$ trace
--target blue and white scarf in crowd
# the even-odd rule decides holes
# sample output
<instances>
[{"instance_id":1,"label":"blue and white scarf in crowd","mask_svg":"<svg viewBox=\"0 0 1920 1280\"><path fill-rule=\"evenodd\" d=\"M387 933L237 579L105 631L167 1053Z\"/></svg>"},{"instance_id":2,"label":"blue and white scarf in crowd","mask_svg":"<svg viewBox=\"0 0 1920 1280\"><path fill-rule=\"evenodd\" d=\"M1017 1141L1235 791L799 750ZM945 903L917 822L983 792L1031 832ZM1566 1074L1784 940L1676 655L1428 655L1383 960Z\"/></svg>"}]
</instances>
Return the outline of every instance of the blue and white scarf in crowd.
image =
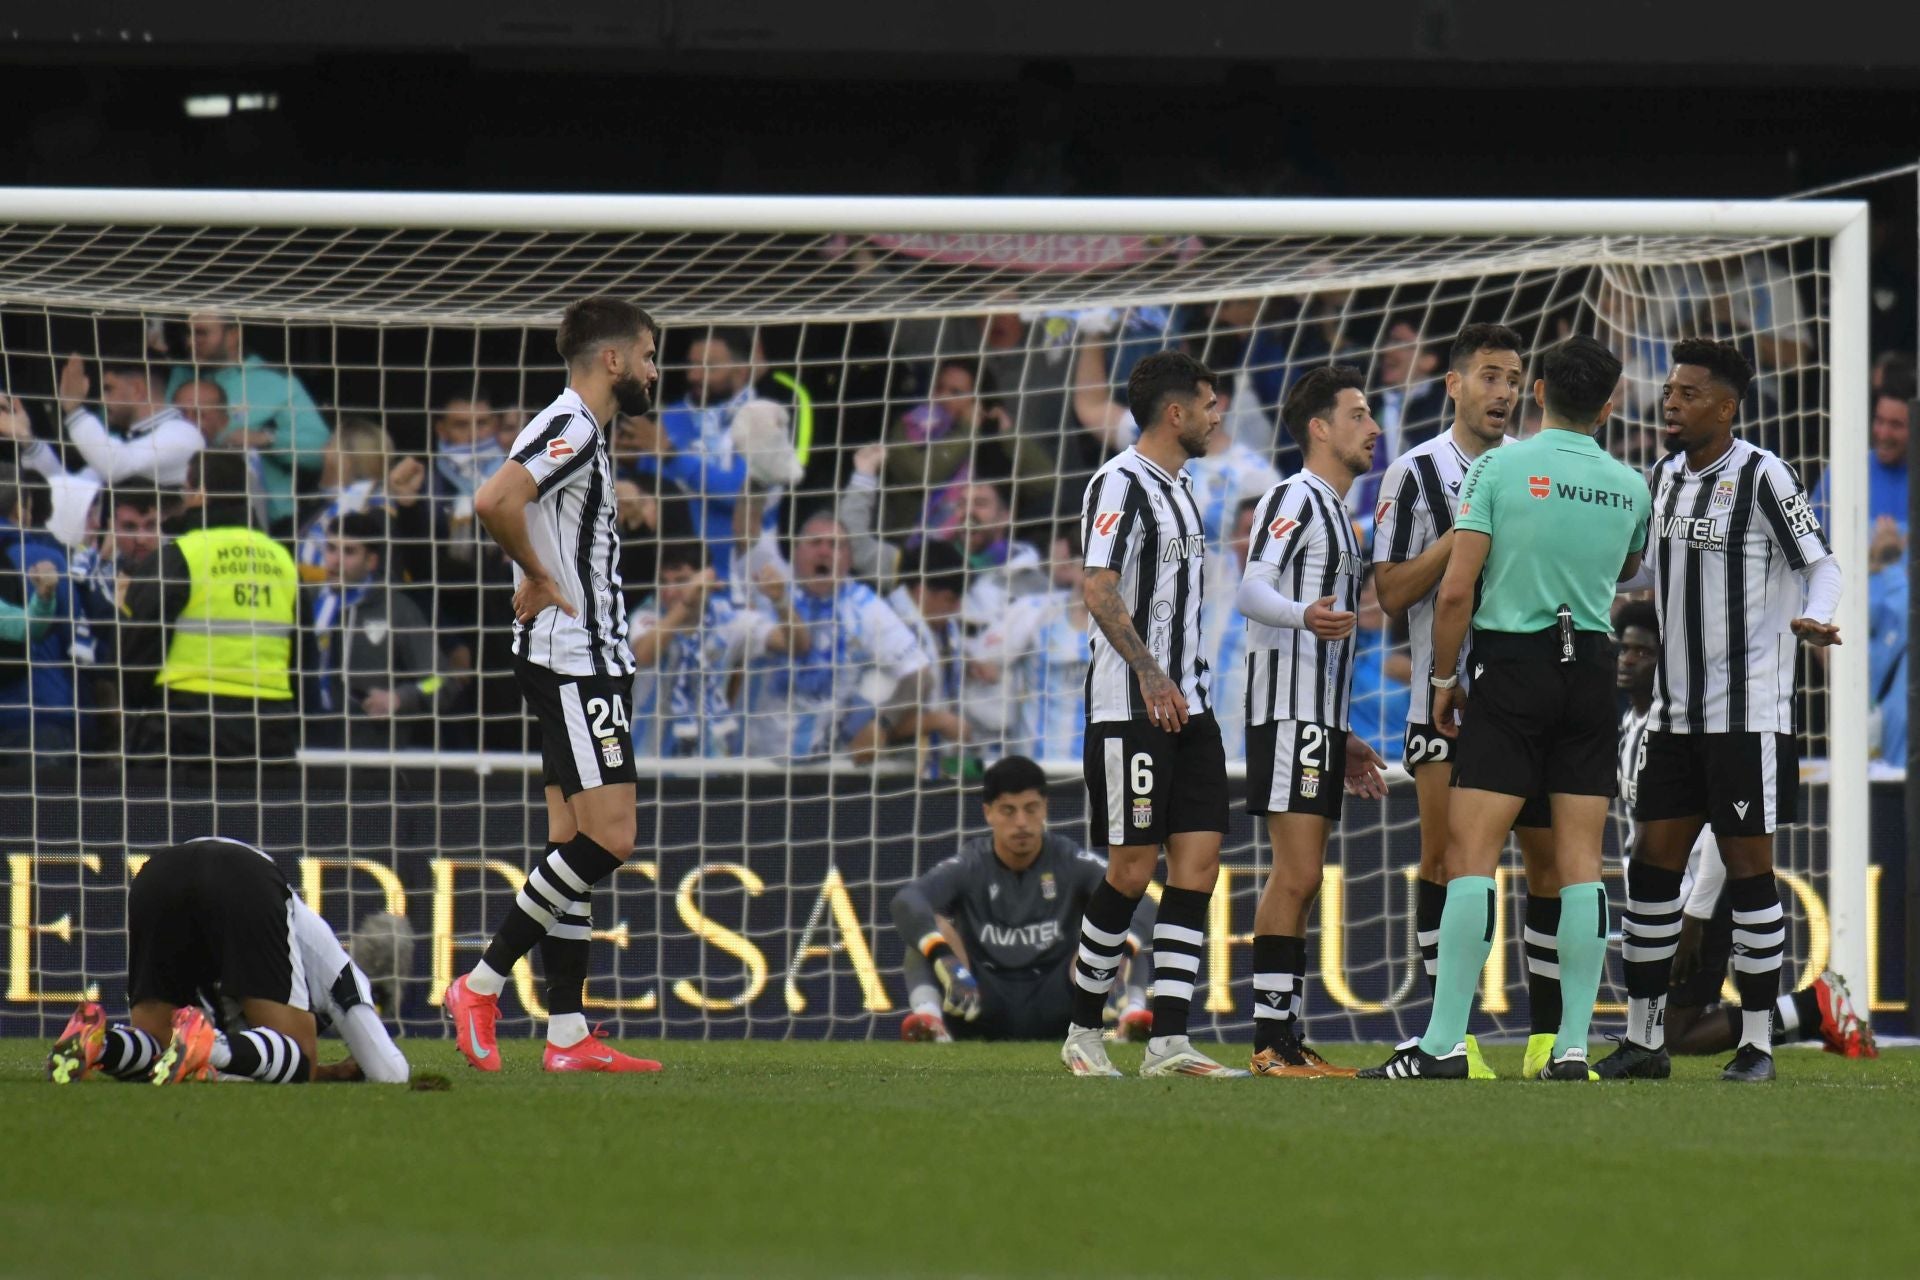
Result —
<instances>
[{"instance_id":1,"label":"blue and white scarf in crowd","mask_svg":"<svg viewBox=\"0 0 1920 1280\"><path fill-rule=\"evenodd\" d=\"M363 600L371 585L364 585L344 590L336 585L329 585L318 592L315 598L312 623L318 660L317 691L323 712L334 712L343 705L336 682L348 640L341 626L342 619Z\"/></svg>"}]
</instances>

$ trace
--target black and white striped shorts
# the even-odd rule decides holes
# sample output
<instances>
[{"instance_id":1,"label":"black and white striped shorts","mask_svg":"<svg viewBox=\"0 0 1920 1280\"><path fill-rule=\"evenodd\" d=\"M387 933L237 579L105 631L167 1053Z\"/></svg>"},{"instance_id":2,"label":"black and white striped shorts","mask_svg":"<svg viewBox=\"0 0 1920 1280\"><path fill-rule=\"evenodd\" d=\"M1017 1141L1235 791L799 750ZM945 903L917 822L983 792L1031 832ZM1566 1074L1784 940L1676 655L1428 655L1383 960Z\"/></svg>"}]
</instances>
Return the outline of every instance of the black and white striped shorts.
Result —
<instances>
[{"instance_id":1,"label":"black and white striped shorts","mask_svg":"<svg viewBox=\"0 0 1920 1280\"><path fill-rule=\"evenodd\" d=\"M630 678L603 675L571 676L558 674L516 655L515 667L522 696L542 728L543 784L560 787L565 798L601 786L636 782L630 715Z\"/></svg>"}]
</instances>

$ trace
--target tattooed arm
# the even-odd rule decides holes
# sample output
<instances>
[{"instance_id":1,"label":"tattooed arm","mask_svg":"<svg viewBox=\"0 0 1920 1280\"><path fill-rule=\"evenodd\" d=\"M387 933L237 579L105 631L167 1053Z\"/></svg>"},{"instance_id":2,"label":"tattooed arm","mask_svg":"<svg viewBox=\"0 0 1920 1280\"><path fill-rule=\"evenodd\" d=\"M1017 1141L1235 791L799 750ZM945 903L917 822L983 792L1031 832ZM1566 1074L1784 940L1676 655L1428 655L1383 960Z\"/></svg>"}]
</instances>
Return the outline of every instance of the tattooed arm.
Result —
<instances>
[{"instance_id":1,"label":"tattooed arm","mask_svg":"<svg viewBox=\"0 0 1920 1280\"><path fill-rule=\"evenodd\" d=\"M1089 612L1113 648L1134 671L1152 724L1169 732L1177 732L1188 720L1188 705L1179 689L1161 667L1137 632L1119 591L1119 572L1110 569L1089 568L1085 574L1084 593Z\"/></svg>"}]
</instances>

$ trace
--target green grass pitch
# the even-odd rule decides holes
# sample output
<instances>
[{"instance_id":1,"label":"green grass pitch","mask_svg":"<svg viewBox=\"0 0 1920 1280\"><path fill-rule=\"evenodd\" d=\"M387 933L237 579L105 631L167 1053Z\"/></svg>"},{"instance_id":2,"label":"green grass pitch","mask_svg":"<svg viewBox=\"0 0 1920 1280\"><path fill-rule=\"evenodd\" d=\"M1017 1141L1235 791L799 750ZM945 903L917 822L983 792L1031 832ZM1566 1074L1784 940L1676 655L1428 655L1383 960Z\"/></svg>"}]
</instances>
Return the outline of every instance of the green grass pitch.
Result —
<instances>
[{"instance_id":1,"label":"green grass pitch","mask_svg":"<svg viewBox=\"0 0 1920 1280\"><path fill-rule=\"evenodd\" d=\"M1071 1079L1051 1046L752 1043L626 1044L669 1063L663 1077L542 1076L534 1044L506 1043L504 1074L474 1074L446 1040L405 1041L416 1070L449 1075L447 1093L372 1087L49 1086L41 1078L44 1043L0 1041L0 1272L7 1275L1018 1276L1783 1276L1910 1274L1920 1251L1910 1206L1920 1175L1920 1051L1892 1051L1875 1063L1786 1050L1773 1087L1719 1085L1718 1059L1684 1061L1666 1084L1592 1085ZM1334 1061L1377 1062L1383 1050L1333 1046ZM1519 1049L1489 1047L1495 1069L1517 1074ZM1116 1063L1136 1067L1140 1049L1117 1046Z\"/></svg>"}]
</instances>

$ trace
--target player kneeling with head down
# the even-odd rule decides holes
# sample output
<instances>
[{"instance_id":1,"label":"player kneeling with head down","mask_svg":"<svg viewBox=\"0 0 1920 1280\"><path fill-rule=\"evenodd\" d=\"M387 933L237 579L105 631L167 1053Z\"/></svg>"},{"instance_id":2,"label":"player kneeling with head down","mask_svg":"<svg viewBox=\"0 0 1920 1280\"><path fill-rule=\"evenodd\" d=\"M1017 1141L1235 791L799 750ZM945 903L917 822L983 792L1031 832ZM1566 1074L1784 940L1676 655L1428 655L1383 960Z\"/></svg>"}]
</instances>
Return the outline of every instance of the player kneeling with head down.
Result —
<instances>
[{"instance_id":1,"label":"player kneeling with head down","mask_svg":"<svg viewBox=\"0 0 1920 1280\"><path fill-rule=\"evenodd\" d=\"M100 1072L118 1080L168 1084L226 1076L279 1084L328 1080L406 1083L409 1067L375 1014L366 977L353 964L328 925L292 891L279 867L262 851L238 841L207 837L153 855L131 882L128 901L130 1022L110 1025L100 1005L87 1001L75 1012L48 1059L48 1078L64 1085ZM325 1068L316 1064L317 1013L337 1025L353 1056Z\"/></svg>"},{"instance_id":2,"label":"player kneeling with head down","mask_svg":"<svg viewBox=\"0 0 1920 1280\"><path fill-rule=\"evenodd\" d=\"M1330 827L1339 819L1344 789L1383 798L1382 761L1363 739L1348 735L1357 603L1366 563L1344 504L1353 482L1370 469L1381 430L1371 415L1358 369L1330 365L1305 374L1284 405L1283 419L1305 456L1304 470L1267 492L1256 512L1248 563L1236 604L1249 622L1247 665L1248 811L1266 817L1274 863L1254 917L1254 1075L1273 1077L1353 1076L1353 1069L1334 1067L1302 1042L1307 912L1319 889Z\"/></svg>"},{"instance_id":3,"label":"player kneeling with head down","mask_svg":"<svg viewBox=\"0 0 1920 1280\"><path fill-rule=\"evenodd\" d=\"M985 770L982 798L989 834L968 839L957 853L900 889L891 903L893 921L906 946L905 968L912 1012L902 1024L903 1039L945 1041L954 1037L1005 1040L1058 1038L1065 1034L1071 1015L1071 969L1077 952L1077 924L1106 874L1106 860L1047 830L1047 783L1041 767L1026 757L1009 756ZM1143 992L1130 978L1147 970L1139 960L1141 932L1151 928L1151 899L1143 899L1126 942L1130 951L1128 1006L1120 1021L1120 1033L1144 1039L1151 1022ZM955 1017L951 1031L942 1013Z\"/></svg>"}]
</instances>

